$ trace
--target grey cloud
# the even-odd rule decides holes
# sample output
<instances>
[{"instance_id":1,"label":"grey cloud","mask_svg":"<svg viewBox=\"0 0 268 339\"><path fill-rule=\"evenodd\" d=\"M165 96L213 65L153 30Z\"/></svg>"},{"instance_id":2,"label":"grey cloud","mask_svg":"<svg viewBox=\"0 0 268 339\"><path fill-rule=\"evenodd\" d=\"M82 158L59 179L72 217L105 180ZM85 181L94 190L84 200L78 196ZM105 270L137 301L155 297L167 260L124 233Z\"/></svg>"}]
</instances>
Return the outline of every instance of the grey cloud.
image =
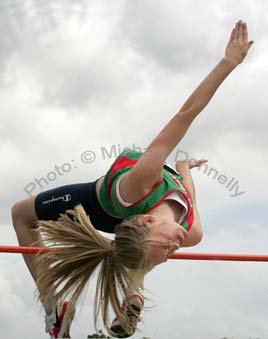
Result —
<instances>
[{"instance_id":1,"label":"grey cloud","mask_svg":"<svg viewBox=\"0 0 268 339\"><path fill-rule=\"evenodd\" d=\"M109 148L111 144L146 146L172 116L221 57L231 28L238 15L249 19L249 26L255 41L248 59L224 84L203 113L197 118L179 148L208 158L223 173L241 178L241 187L246 189L247 195L237 202L231 199L220 184L194 172L202 221L204 218L204 242L195 248L185 249L191 251L265 251L267 239L265 212L267 197L264 188L267 176L267 127L265 91L267 79L266 64L267 37L265 3L246 1L184 1L173 1L168 6L162 1L109 2L101 1L13 1L0 3L2 28L6 34L1 36L0 69L2 73L0 88L1 113L0 132L1 179L0 207L2 243L17 244L11 223L10 208L15 201L26 197L22 188L32 179L45 175L57 164L69 161L86 149L99 150L101 144ZM173 262L153 271L145 286L160 297L148 294L159 306L145 314L146 321L141 335L166 337L167 323L172 323L170 337L181 336L209 337L263 335L267 333L265 294L266 265ZM34 286L21 256L11 257L7 255L1 259L0 291L3 298L0 326L2 335L10 339L21 337L45 337L43 319L32 297ZM84 167L52 183L46 188L94 179L108 170L110 162L99 159L90 167ZM73 337L85 338L89 331L94 292L90 291L90 299L85 299L85 312L74 323ZM255 219L257 225L247 225ZM244 321L250 317L246 327ZM259 154L263 161L257 161Z\"/></svg>"},{"instance_id":2,"label":"grey cloud","mask_svg":"<svg viewBox=\"0 0 268 339\"><path fill-rule=\"evenodd\" d=\"M13 26L17 33L16 38L16 52L13 59L9 61L9 68L22 69L23 73L15 76L24 75L35 81L40 90L40 106L48 102L52 105L64 107L67 111L73 108L83 108L97 104L110 105L121 100L122 94L127 97L127 92L139 88L141 81L138 74L130 71L131 66L136 63L131 61L131 56L126 51L118 49L113 44L117 44L116 39L113 43L113 35L116 29L114 28L109 31L104 24L97 21L95 16L107 15L105 6L96 4L96 14L92 5L92 10L85 10L85 2L77 2L68 8L68 3L56 2L46 4L42 2L40 6L33 4L29 6L24 5L24 11L18 12L23 6L21 5L11 16L7 15L10 21L14 21ZM79 38L68 34L74 24L75 19L83 32ZM98 40L91 32L98 30L101 35ZM105 23L113 26L113 16ZM21 14L21 24L19 25L15 19ZM89 17L81 18L82 13L89 13ZM80 16L74 10L78 5ZM55 25L51 24L54 19ZM80 24L77 18L81 19Z\"/></svg>"},{"instance_id":3,"label":"grey cloud","mask_svg":"<svg viewBox=\"0 0 268 339\"><path fill-rule=\"evenodd\" d=\"M172 6L168 6L160 0L151 0L144 2L140 0L133 2L127 2L125 6L125 11L121 21L121 26L122 38L128 46L132 48L158 67L163 67L172 72L196 71L204 62L210 63L224 55L225 49L230 36L231 31L235 24L239 19L246 20L249 25L250 39L256 39L260 43L264 43L266 39L258 34L257 30L264 30L267 25L267 21L264 16L267 11L267 4L260 1L257 4L250 1L236 1L235 5L227 1L212 3L191 0L187 2L179 1L173 1ZM262 23L261 25L256 25L256 20ZM192 10L188 11L190 5Z\"/></svg>"},{"instance_id":4,"label":"grey cloud","mask_svg":"<svg viewBox=\"0 0 268 339\"><path fill-rule=\"evenodd\" d=\"M141 0L134 3L128 2L125 7L125 14L122 19L122 37L135 51L139 51L148 61L155 62L157 66L163 67L172 72L182 72L195 69L205 60L208 62L213 59L213 54L215 54L215 47L213 30L209 29L208 21L209 17L214 15L214 8L211 6L206 6L206 11L201 18L199 14L199 9L203 6L201 1L191 1L191 5L195 7L196 10L189 13L187 9L189 4L177 1L173 2L173 6L166 6L166 4L160 1L148 1L144 4ZM130 16L132 20L129 21Z\"/></svg>"}]
</instances>

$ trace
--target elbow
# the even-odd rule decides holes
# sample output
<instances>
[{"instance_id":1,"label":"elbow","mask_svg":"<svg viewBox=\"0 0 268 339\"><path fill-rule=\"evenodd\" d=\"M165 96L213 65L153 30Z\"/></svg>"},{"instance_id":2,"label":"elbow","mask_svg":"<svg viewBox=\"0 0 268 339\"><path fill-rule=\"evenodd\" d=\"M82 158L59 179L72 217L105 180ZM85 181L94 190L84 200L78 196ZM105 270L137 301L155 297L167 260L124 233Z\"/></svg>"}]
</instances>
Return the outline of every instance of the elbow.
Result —
<instances>
[{"instance_id":1,"label":"elbow","mask_svg":"<svg viewBox=\"0 0 268 339\"><path fill-rule=\"evenodd\" d=\"M189 246L193 246L197 245L202 242L203 236L203 232L201 228L202 227L195 229L193 233L192 232L191 242Z\"/></svg>"},{"instance_id":2,"label":"elbow","mask_svg":"<svg viewBox=\"0 0 268 339\"><path fill-rule=\"evenodd\" d=\"M181 243L181 247L189 247L197 245L202 241L203 237L203 233L202 229L201 224L197 223L199 224L194 224L190 230L188 235L185 240Z\"/></svg>"},{"instance_id":3,"label":"elbow","mask_svg":"<svg viewBox=\"0 0 268 339\"><path fill-rule=\"evenodd\" d=\"M201 243L201 242L203 238L203 232L201 228L201 224L199 229L198 227L198 229L195 232L194 241L193 245L197 245L197 244Z\"/></svg>"},{"instance_id":4,"label":"elbow","mask_svg":"<svg viewBox=\"0 0 268 339\"><path fill-rule=\"evenodd\" d=\"M185 117L183 118L190 123L194 120L199 113L199 111L194 109L186 109L184 110L180 110L177 114L181 116L181 117Z\"/></svg>"}]
</instances>

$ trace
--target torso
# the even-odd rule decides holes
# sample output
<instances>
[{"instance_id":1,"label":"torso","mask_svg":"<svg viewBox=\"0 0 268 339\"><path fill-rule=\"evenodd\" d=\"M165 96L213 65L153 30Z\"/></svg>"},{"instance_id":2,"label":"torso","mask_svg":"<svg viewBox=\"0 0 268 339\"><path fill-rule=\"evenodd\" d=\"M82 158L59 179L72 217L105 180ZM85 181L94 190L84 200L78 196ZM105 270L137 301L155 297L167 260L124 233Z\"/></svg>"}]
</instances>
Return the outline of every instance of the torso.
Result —
<instances>
[{"instance_id":1,"label":"torso","mask_svg":"<svg viewBox=\"0 0 268 339\"><path fill-rule=\"evenodd\" d=\"M182 214L183 210L183 206L182 206L177 202L173 200L165 200L154 209L161 208L162 210L165 205L167 209L172 210L174 216L174 220L179 220ZM98 180L96 187L96 190L97 196L101 206L103 207L100 200L100 188L102 183L104 179L104 176ZM123 219L119 216L115 216L118 217L119 219Z\"/></svg>"}]
</instances>

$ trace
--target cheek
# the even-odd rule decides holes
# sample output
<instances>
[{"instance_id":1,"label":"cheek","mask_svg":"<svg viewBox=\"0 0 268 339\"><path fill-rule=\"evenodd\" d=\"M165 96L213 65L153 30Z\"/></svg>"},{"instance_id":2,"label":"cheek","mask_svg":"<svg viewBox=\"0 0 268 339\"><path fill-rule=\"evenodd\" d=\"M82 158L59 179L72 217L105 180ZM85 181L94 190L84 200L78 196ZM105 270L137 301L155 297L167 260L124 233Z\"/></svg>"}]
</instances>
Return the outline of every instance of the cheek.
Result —
<instances>
[{"instance_id":1,"label":"cheek","mask_svg":"<svg viewBox=\"0 0 268 339\"><path fill-rule=\"evenodd\" d=\"M165 239L170 240L174 240L174 236L178 233L178 229L177 225L170 224L166 224L164 225L160 225L163 227L159 227L158 232L157 232L159 236Z\"/></svg>"}]
</instances>

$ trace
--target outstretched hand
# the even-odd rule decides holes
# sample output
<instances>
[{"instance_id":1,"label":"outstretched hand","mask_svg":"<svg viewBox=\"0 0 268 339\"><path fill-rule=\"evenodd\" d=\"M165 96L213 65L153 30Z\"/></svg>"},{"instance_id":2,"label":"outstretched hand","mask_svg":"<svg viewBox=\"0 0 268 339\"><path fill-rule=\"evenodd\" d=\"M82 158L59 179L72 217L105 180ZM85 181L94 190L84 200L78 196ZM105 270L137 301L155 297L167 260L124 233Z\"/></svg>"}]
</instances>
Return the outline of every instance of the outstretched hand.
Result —
<instances>
[{"instance_id":1,"label":"outstretched hand","mask_svg":"<svg viewBox=\"0 0 268 339\"><path fill-rule=\"evenodd\" d=\"M187 166L191 169L195 167L199 167L204 163L208 162L208 160L204 159L197 160L195 159L191 159L189 160L183 160L177 161L176 165L182 164ZM177 166L176 167L177 169Z\"/></svg>"},{"instance_id":2,"label":"outstretched hand","mask_svg":"<svg viewBox=\"0 0 268 339\"><path fill-rule=\"evenodd\" d=\"M251 46L254 42L255 41L252 41L248 42L248 38L247 25L240 20L241 21L237 22L235 27L232 31L231 34L230 39L226 48L225 55L225 59L226 59L231 62L234 66L236 66L242 62L247 54L248 51Z\"/></svg>"},{"instance_id":3,"label":"outstretched hand","mask_svg":"<svg viewBox=\"0 0 268 339\"><path fill-rule=\"evenodd\" d=\"M190 159L188 162L190 170L191 169L195 167L199 167L204 163L208 162L208 160L204 159L196 160L194 159Z\"/></svg>"}]
</instances>

